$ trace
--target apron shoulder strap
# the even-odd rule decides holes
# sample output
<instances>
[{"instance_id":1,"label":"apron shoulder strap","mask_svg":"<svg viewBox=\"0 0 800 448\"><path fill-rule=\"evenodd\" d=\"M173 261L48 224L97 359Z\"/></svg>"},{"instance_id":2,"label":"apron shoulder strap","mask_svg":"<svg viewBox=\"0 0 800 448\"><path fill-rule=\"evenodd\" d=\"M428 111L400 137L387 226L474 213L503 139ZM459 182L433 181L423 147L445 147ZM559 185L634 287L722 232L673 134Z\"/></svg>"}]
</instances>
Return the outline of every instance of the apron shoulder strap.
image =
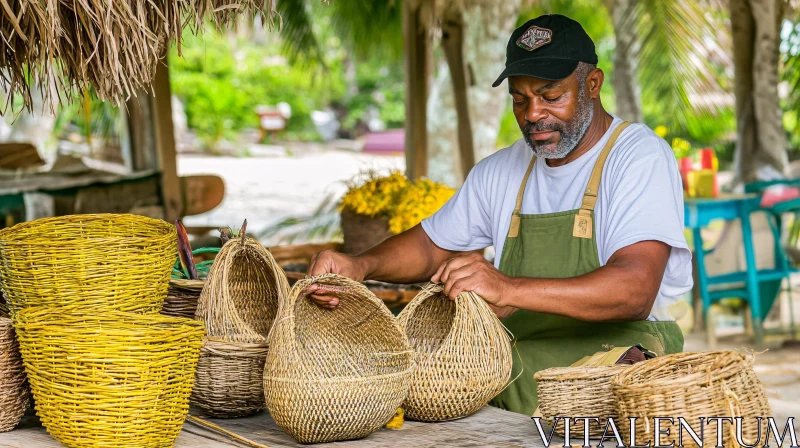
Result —
<instances>
[{"instance_id":1,"label":"apron shoulder strap","mask_svg":"<svg viewBox=\"0 0 800 448\"><path fill-rule=\"evenodd\" d=\"M536 158L534 155L528 167L520 187L516 200L515 207L512 213L511 223L508 234L508 238L516 238L518 235L520 223L520 216L524 193L529 178L536 162Z\"/></svg>"},{"instance_id":2,"label":"apron shoulder strap","mask_svg":"<svg viewBox=\"0 0 800 448\"><path fill-rule=\"evenodd\" d=\"M627 121L618 125L614 130L599 155L592 172L582 200L582 205L576 217L573 232L573 236L583 238L592 238L592 213L596 204L602 173L606 160L618 138L624 129L631 124Z\"/></svg>"}]
</instances>

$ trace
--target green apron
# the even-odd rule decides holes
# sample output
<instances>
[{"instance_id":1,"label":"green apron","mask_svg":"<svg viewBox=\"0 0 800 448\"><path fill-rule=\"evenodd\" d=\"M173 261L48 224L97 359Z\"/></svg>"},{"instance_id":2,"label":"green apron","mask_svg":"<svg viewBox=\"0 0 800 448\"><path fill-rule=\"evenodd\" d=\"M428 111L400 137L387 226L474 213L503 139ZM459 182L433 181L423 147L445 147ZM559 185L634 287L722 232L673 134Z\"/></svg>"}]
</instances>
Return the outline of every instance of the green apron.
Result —
<instances>
[{"instance_id":1,"label":"green apron","mask_svg":"<svg viewBox=\"0 0 800 448\"><path fill-rule=\"evenodd\" d=\"M557 315L520 310L502 321L515 338L514 361L511 378L518 378L490 402L495 406L518 413L532 415L538 404L537 384L532 377L536 372L550 367L569 366L584 357L606 349L610 346L618 347L639 344L660 355L683 351L683 335L675 322L636 321L632 322L588 322ZM536 160L532 160L520 187L508 234L503 250L499 270L512 277L563 278L579 276L599 268L600 264L593 228L595 203L605 160L621 132L629 123L618 125L600 154L592 172L580 209L555 213L532 215L520 215L524 191Z\"/></svg>"}]
</instances>

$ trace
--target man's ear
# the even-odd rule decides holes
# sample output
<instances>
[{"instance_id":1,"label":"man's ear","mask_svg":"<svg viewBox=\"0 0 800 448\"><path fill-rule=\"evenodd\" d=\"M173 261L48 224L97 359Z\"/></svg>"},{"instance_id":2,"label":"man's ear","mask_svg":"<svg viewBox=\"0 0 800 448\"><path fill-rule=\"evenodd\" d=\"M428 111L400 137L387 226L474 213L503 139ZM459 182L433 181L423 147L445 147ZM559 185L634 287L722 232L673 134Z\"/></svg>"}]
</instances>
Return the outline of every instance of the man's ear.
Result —
<instances>
[{"instance_id":1,"label":"man's ear","mask_svg":"<svg viewBox=\"0 0 800 448\"><path fill-rule=\"evenodd\" d=\"M589 89L590 98L594 99L599 98L601 89L604 82L604 73L600 68L596 68L588 74L586 81L587 85L586 87Z\"/></svg>"}]
</instances>

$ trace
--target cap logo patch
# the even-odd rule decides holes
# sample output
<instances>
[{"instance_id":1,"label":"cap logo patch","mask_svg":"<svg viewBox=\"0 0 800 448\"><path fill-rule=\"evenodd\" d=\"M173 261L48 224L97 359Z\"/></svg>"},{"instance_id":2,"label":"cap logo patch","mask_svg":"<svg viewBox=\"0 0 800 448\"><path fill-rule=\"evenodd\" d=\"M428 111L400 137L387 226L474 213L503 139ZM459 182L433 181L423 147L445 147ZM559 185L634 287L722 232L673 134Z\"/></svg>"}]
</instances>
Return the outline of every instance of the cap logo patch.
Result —
<instances>
[{"instance_id":1,"label":"cap logo patch","mask_svg":"<svg viewBox=\"0 0 800 448\"><path fill-rule=\"evenodd\" d=\"M552 30L535 26L530 26L517 41L517 45L525 50L532 51L545 45L551 42L552 34Z\"/></svg>"}]
</instances>

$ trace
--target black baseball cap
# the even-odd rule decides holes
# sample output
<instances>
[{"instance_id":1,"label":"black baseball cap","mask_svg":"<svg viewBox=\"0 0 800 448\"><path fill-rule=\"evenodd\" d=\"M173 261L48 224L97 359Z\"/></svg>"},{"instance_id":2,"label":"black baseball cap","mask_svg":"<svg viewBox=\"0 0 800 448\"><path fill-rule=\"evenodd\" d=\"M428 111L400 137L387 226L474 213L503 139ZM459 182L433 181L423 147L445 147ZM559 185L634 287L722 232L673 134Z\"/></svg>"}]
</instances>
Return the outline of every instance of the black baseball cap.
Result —
<instances>
[{"instance_id":1,"label":"black baseball cap","mask_svg":"<svg viewBox=\"0 0 800 448\"><path fill-rule=\"evenodd\" d=\"M596 65L598 61L594 43L578 22L562 15L553 14L541 16L530 20L514 31L507 45L506 68L493 84L493 88L499 86L505 78L512 76L529 76L547 80L559 80L568 77L577 67L580 61Z\"/></svg>"}]
</instances>

